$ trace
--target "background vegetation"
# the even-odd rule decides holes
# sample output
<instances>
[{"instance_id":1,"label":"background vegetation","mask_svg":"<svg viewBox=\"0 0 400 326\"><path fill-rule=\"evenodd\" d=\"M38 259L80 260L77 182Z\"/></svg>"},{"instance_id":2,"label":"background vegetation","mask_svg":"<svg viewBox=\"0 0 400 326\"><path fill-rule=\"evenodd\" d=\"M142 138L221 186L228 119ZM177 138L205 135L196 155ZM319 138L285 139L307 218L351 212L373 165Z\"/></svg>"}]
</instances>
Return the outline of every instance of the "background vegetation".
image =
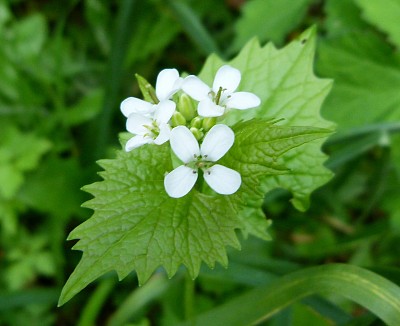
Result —
<instances>
[{"instance_id":1,"label":"background vegetation","mask_svg":"<svg viewBox=\"0 0 400 326\"><path fill-rule=\"evenodd\" d=\"M400 206L398 199L400 192L400 53L400 2L395 0L370 1L366 0L260 0L192 1L188 0L112 1L91 0L43 1L0 0L0 325L175 325L183 320L216 307L253 289L272 284L278 277L304 268L337 262L365 267L400 285ZM146 286L139 288L134 274L119 284L113 274L107 275L59 309L56 305L61 288L79 260L81 254L70 250L74 243L64 241L71 230L90 216L91 212L79 207L89 196L78 189L98 179L96 159L112 157L114 149L119 147L117 134L124 130L124 120L119 110L119 103L128 96L140 96L133 73L138 73L153 82L160 69L171 67L190 73L198 73L210 52L230 60L251 37L257 36L263 44L271 40L280 48L312 24L317 25L319 35L316 62L316 75L336 80L333 89L323 107L323 116L337 123L337 133L326 142L325 151L331 155L326 165L335 172L335 178L313 195L310 209L304 213L297 211L290 205L290 194L280 189L266 195L264 205L266 216L274 221L270 230L274 240L268 243L252 238L242 241L243 251L231 251L229 268L204 269L195 283L186 279L184 270L171 280L167 280L161 270ZM328 300L317 295L297 302L289 307L278 306L279 313L264 323L270 325L377 325L382 324L370 311L332 294Z\"/></svg>"}]
</instances>

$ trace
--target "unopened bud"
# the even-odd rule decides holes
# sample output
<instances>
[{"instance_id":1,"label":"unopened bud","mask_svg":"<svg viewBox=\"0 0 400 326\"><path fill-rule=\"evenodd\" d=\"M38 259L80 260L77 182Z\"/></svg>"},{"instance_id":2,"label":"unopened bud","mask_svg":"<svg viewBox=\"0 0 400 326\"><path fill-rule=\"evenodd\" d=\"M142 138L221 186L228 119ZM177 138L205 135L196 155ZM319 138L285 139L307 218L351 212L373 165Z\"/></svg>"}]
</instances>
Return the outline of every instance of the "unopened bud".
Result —
<instances>
[{"instance_id":1,"label":"unopened bud","mask_svg":"<svg viewBox=\"0 0 400 326\"><path fill-rule=\"evenodd\" d=\"M196 115L196 109L190 97L186 94L182 94L179 99L177 106L178 111L184 116L187 121L189 121L193 119Z\"/></svg>"},{"instance_id":2,"label":"unopened bud","mask_svg":"<svg viewBox=\"0 0 400 326\"><path fill-rule=\"evenodd\" d=\"M173 127L175 127L181 125L186 125L186 120L184 116L179 112L175 111L171 119L171 123Z\"/></svg>"},{"instance_id":3,"label":"unopened bud","mask_svg":"<svg viewBox=\"0 0 400 326\"><path fill-rule=\"evenodd\" d=\"M205 117L202 123L202 126L205 131L207 131L211 129L216 123L217 121L216 117L207 117L206 119Z\"/></svg>"},{"instance_id":4,"label":"unopened bud","mask_svg":"<svg viewBox=\"0 0 400 326\"><path fill-rule=\"evenodd\" d=\"M193 118L190 124L190 126L196 128L200 129L202 126L202 121L203 119L199 117L194 117L196 118Z\"/></svg>"},{"instance_id":5,"label":"unopened bud","mask_svg":"<svg viewBox=\"0 0 400 326\"><path fill-rule=\"evenodd\" d=\"M202 133L199 129L192 127L191 126L190 130L197 140L200 141L203 137L204 136L203 131Z\"/></svg>"},{"instance_id":6,"label":"unopened bud","mask_svg":"<svg viewBox=\"0 0 400 326\"><path fill-rule=\"evenodd\" d=\"M134 74L138 82L139 87L143 95L144 100L151 103L155 104L159 103L154 87L143 77L138 74Z\"/></svg>"}]
</instances>

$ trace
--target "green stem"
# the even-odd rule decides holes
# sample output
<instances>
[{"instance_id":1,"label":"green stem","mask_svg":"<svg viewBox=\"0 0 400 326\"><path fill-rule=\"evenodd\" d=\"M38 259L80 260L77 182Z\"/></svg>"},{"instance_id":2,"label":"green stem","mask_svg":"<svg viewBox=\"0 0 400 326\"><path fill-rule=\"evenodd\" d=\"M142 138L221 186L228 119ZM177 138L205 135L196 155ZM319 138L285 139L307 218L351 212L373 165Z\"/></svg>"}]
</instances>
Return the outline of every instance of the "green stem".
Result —
<instances>
[{"instance_id":1,"label":"green stem","mask_svg":"<svg viewBox=\"0 0 400 326\"><path fill-rule=\"evenodd\" d=\"M114 280L110 278L108 279L104 279L97 287L93 295L92 295L84 308L79 320L76 326L91 326L96 324L96 320L102 307L104 304L108 296L114 287Z\"/></svg>"},{"instance_id":2,"label":"green stem","mask_svg":"<svg viewBox=\"0 0 400 326\"><path fill-rule=\"evenodd\" d=\"M184 314L185 320L190 320L193 318L194 314L194 301L195 281L189 276L189 272L185 274L184 295Z\"/></svg>"}]
</instances>

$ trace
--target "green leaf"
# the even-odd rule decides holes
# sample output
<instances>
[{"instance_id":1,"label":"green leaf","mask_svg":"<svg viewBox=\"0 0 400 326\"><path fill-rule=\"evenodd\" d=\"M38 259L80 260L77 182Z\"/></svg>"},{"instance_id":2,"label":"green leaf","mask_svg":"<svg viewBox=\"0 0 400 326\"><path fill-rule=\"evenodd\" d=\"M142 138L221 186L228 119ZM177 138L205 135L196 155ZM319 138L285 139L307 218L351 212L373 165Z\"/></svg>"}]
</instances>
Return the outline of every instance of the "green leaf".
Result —
<instances>
[{"instance_id":1,"label":"green leaf","mask_svg":"<svg viewBox=\"0 0 400 326\"><path fill-rule=\"evenodd\" d=\"M38 56L43 47L45 41L47 36L47 28L45 19L43 15L39 14L35 14L30 16L29 16L18 22L15 26L15 33L14 38L15 46L13 55L20 60L25 60L34 57Z\"/></svg>"},{"instance_id":2,"label":"green leaf","mask_svg":"<svg viewBox=\"0 0 400 326\"><path fill-rule=\"evenodd\" d=\"M397 86L400 82L400 62L397 54L390 45L382 40L378 35L366 32L362 30L355 32L348 31L339 37L329 38L320 43L319 56L317 63L318 71L323 75L329 76L335 79L334 87L323 108L323 112L326 117L338 123L340 134L348 133L351 128L358 127L367 128L390 122L396 122L400 120L400 97ZM400 152L400 144L393 140L390 145L395 158ZM389 133L389 129L376 131L377 138L385 139ZM338 8L337 17L344 17L345 7ZM393 159L394 163L400 171L399 160Z\"/></svg>"},{"instance_id":3,"label":"green leaf","mask_svg":"<svg viewBox=\"0 0 400 326\"><path fill-rule=\"evenodd\" d=\"M321 45L319 54L318 69L320 73L335 78L335 85L323 108L324 115L338 123L340 129L344 130L351 127L386 121L398 121L400 117L400 94L397 86L400 82L400 66L394 57L389 46L373 35L361 33L351 33L340 38L324 41Z\"/></svg>"},{"instance_id":4,"label":"green leaf","mask_svg":"<svg viewBox=\"0 0 400 326\"><path fill-rule=\"evenodd\" d=\"M400 0L382 0L378 1L360 0L355 0L355 3L358 4L363 11L363 17L368 21L375 25L381 30L387 33L391 41L400 49L400 31L399 27L400 17Z\"/></svg>"},{"instance_id":5,"label":"green leaf","mask_svg":"<svg viewBox=\"0 0 400 326\"><path fill-rule=\"evenodd\" d=\"M266 286L259 287L191 320L183 325L206 325L210 326L225 325L253 325L267 319L291 304L305 297L316 293L338 295L349 299L367 308L379 317L390 326L396 326L400 324L400 289L397 285L378 275L362 268L343 264L332 264L323 266L309 268L289 274Z\"/></svg>"},{"instance_id":6,"label":"green leaf","mask_svg":"<svg viewBox=\"0 0 400 326\"><path fill-rule=\"evenodd\" d=\"M335 85L323 108L324 115L338 123L340 133L348 132L351 128L379 124L391 122L396 122L400 120L400 95L396 86L400 83L400 64L393 53L390 46L372 34L366 34L360 32L347 35L340 38L325 41L321 44L318 69L321 73L335 78ZM393 140L391 146L394 153L400 153L400 145ZM377 131L377 138L387 137L388 131ZM398 160L393 160L399 171L400 167Z\"/></svg>"},{"instance_id":7,"label":"green leaf","mask_svg":"<svg viewBox=\"0 0 400 326\"><path fill-rule=\"evenodd\" d=\"M90 192L96 197L84 205L95 210L93 217L79 226L70 234L69 239L81 238L74 248L84 251L82 259L65 286L61 295L60 304L64 303L88 284L106 272L116 269L120 280L133 270L137 272L140 284L143 284L161 264L171 278L181 264L185 264L192 278L197 276L202 260L212 268L216 261L227 266L226 246L240 247L234 231L238 224L235 210L225 196L209 197L194 190L188 195L178 200L171 198L166 194L163 184L164 172L172 170L169 145L143 147L130 153L120 152L115 160L105 160L98 163L107 170L101 174L105 180L86 187L85 190Z\"/></svg>"},{"instance_id":8,"label":"green leaf","mask_svg":"<svg viewBox=\"0 0 400 326\"><path fill-rule=\"evenodd\" d=\"M92 119L99 113L104 95L102 90L99 89L95 89L90 91L76 104L67 110L63 111L61 119L65 124L69 126L73 126L81 124Z\"/></svg>"},{"instance_id":9,"label":"green leaf","mask_svg":"<svg viewBox=\"0 0 400 326\"><path fill-rule=\"evenodd\" d=\"M34 169L37 166L42 155L50 149L51 145L47 139L41 138L32 133L23 133L13 127L4 127L2 137L0 141L0 195L4 196L7 199L12 198L16 193L24 180L24 172Z\"/></svg>"},{"instance_id":10,"label":"green leaf","mask_svg":"<svg viewBox=\"0 0 400 326\"><path fill-rule=\"evenodd\" d=\"M37 169L26 178L26 182L18 194L18 199L29 207L33 208L38 211L50 214L58 219L58 225L64 219L70 216L75 215L82 209L78 206L84 198L83 193L79 191L85 177L76 158L63 158L48 157ZM63 189L63 191L54 191L55 187L57 189Z\"/></svg>"},{"instance_id":11,"label":"green leaf","mask_svg":"<svg viewBox=\"0 0 400 326\"><path fill-rule=\"evenodd\" d=\"M9 4L3 1L1 2L0 3L0 31L2 31L3 27L4 24L11 19L12 15L10 10L9 8Z\"/></svg>"},{"instance_id":12,"label":"green leaf","mask_svg":"<svg viewBox=\"0 0 400 326\"><path fill-rule=\"evenodd\" d=\"M242 16L237 21L235 25L236 36L233 47L235 50L239 49L254 36L257 36L261 42L271 41L277 44L282 44L286 35L291 31L301 22L307 11L308 6L314 0L297 0L299 1L283 0L278 1L270 0L254 0L245 2L242 8Z\"/></svg>"},{"instance_id":13,"label":"green leaf","mask_svg":"<svg viewBox=\"0 0 400 326\"><path fill-rule=\"evenodd\" d=\"M263 239L268 240L269 236L266 230L270 224L270 221L266 220L264 214L260 208L263 201L264 194L277 186L272 182L268 182L269 179L274 179L286 174L292 176L296 174L296 170L291 170L286 167L285 155L287 152L305 144L322 138L326 138L329 134L329 130L310 127L291 127L277 126L270 122L266 122L262 120L251 120L240 124L234 128L235 132L235 144L225 157L221 160L221 164L228 166L235 170L240 171L242 178L242 184L240 190L233 195L228 197L232 204L238 206L240 211L239 218L242 223L242 230L246 237L248 232Z\"/></svg>"},{"instance_id":14,"label":"green leaf","mask_svg":"<svg viewBox=\"0 0 400 326\"><path fill-rule=\"evenodd\" d=\"M137 10L140 12L138 19L135 23L135 32L132 36L126 56L125 63L127 67L139 61L141 61L149 57L154 54L159 53L170 43L180 30L179 24L171 17L165 13L165 10L161 12L154 5L147 2L141 2L141 3Z\"/></svg>"},{"instance_id":15,"label":"green leaf","mask_svg":"<svg viewBox=\"0 0 400 326\"><path fill-rule=\"evenodd\" d=\"M106 170L100 173L104 180L84 187L95 197L84 205L94 211L93 216L70 233L69 239L80 239L73 249L84 251L82 259L64 287L60 299L61 305L98 277L114 269L121 280L134 269L141 284L145 283L158 267L162 266L171 278L183 264L193 279L197 276L202 262L213 268L217 262L224 266L228 263L226 246L240 247L235 230L240 230L246 235L250 233L264 239L270 239L267 230L270 223L265 217L261 208L265 192L283 185L295 192L297 198L308 195L312 190L330 177L330 172L321 166L325 157L320 151L320 144L329 134L331 125L319 116L319 106L330 85L330 81L320 81L312 73L313 40L314 34L312 30L301 36L305 42L297 42L278 52L270 45L263 48L251 42L231 64L239 67L243 73L243 90L253 91L262 98L263 104L253 114L237 110L231 112L233 119L227 119L235 133L235 143L220 163L239 172L242 178L241 188L234 195L226 196L215 194L200 178L195 188L182 198L177 199L171 198L166 194L163 181L165 174L173 169L173 157L168 143L161 146L146 145L127 153L121 150L113 160L103 160L98 163ZM278 56L282 58L282 80L264 77ZM204 72L208 70L210 80L222 62L214 57L207 61ZM314 173L321 173L320 180L314 178ZM306 68L297 66L298 60L300 65L306 63ZM270 119L275 116L286 120ZM315 124L324 128L315 128Z\"/></svg>"},{"instance_id":16,"label":"green leaf","mask_svg":"<svg viewBox=\"0 0 400 326\"><path fill-rule=\"evenodd\" d=\"M358 30L364 30L368 28L368 24L360 18L360 10L358 6L352 1L346 0L327 0L324 9L326 14L326 18L324 21L324 25L327 31L328 36L340 36L344 34Z\"/></svg>"},{"instance_id":17,"label":"green leaf","mask_svg":"<svg viewBox=\"0 0 400 326\"><path fill-rule=\"evenodd\" d=\"M305 32L283 49L278 50L270 43L263 47L255 40L248 43L236 58L229 63L242 72L242 79L238 90L252 91L261 98L261 105L258 109L242 111L236 110L231 112L223 122L232 125L241 120L249 120L255 118L260 118L269 120L278 119L284 119L280 124L292 126L317 126L321 128L333 129L334 124L322 118L319 111L321 106L331 87L331 80L317 78L313 72L313 61L315 49L315 29L311 28ZM320 150L323 139L306 145L287 154L285 161L293 173L265 179L265 189L280 187L290 190L293 194L292 204L299 210L304 210L309 206L309 194L330 179L333 174L322 165L327 158ZM217 56L210 56L200 74L200 78L211 85L216 72L223 63Z\"/></svg>"}]
</instances>

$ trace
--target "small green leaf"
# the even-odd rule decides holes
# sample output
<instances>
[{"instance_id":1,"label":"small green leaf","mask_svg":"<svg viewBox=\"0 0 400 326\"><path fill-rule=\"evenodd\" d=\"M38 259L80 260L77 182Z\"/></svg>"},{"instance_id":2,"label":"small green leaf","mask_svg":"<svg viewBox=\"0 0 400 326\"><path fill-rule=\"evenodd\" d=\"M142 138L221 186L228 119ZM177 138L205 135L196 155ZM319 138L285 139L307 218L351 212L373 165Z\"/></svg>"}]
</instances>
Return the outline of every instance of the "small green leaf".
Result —
<instances>
[{"instance_id":1,"label":"small green leaf","mask_svg":"<svg viewBox=\"0 0 400 326\"><path fill-rule=\"evenodd\" d=\"M0 195L6 199L11 199L15 194L24 181L23 173L17 169L13 166L8 164L6 165L0 164Z\"/></svg>"},{"instance_id":2,"label":"small green leaf","mask_svg":"<svg viewBox=\"0 0 400 326\"><path fill-rule=\"evenodd\" d=\"M2 138L0 141L0 195L1 195L8 199L12 198L15 194L24 180L24 172L34 169L37 166L42 155L50 149L51 144L47 139L41 138L32 133L23 133L13 127L5 127L2 132Z\"/></svg>"},{"instance_id":3,"label":"small green leaf","mask_svg":"<svg viewBox=\"0 0 400 326\"><path fill-rule=\"evenodd\" d=\"M45 19L43 15L39 14L35 14L30 16L29 16L18 22L15 26L15 44L14 53L17 58L21 60L29 59L33 57L38 56L43 46L47 36L47 28Z\"/></svg>"}]
</instances>

